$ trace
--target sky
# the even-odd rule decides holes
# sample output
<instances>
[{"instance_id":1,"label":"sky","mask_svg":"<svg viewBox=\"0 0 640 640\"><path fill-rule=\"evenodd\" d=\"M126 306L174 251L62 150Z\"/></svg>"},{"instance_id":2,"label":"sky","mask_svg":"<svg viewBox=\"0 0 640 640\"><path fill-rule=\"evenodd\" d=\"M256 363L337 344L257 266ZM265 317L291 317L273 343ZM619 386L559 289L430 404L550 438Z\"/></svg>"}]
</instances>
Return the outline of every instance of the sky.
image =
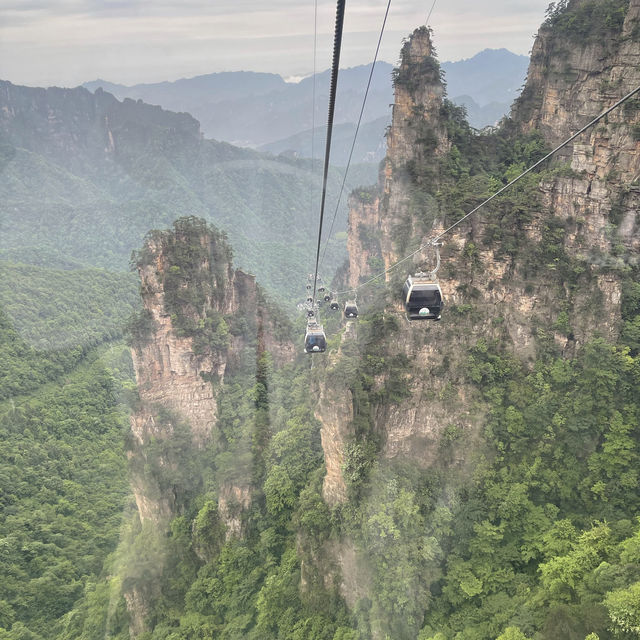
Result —
<instances>
[{"instance_id":1,"label":"sky","mask_svg":"<svg viewBox=\"0 0 640 640\"><path fill-rule=\"evenodd\" d=\"M245 70L278 73L288 80L308 75L314 71L314 14L317 1L317 44L315 70L330 68L336 0L119 0L0 0L0 79L31 86L74 86L97 78L124 84L170 80L215 72ZM550 0L436 0L429 24L433 28L435 44L440 61L467 59L485 48L506 48L518 54L528 54ZM341 68L364 64L372 60L388 0L346 0L346 7ZM392 0L379 59L396 64L403 38L425 22L434 0Z\"/></svg>"}]
</instances>

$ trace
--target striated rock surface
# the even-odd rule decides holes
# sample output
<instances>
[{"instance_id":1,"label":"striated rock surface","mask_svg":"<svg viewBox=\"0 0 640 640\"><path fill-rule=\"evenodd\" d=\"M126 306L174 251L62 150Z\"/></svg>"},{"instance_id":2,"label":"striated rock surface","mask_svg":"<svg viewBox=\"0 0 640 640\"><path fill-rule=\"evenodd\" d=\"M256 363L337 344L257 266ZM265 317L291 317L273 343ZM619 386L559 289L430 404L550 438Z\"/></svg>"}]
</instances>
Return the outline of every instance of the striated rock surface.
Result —
<instances>
[{"instance_id":1,"label":"striated rock surface","mask_svg":"<svg viewBox=\"0 0 640 640\"><path fill-rule=\"evenodd\" d=\"M199 219L188 218L177 221L172 231L152 233L138 256L137 267L140 278L146 335L139 335L134 341L132 352L140 402L130 421L135 444L132 455L145 456L145 445L155 439L173 438L176 420L187 423L193 448L200 449L216 439L217 397L228 372L237 366L246 347L253 346L258 356L269 348L278 353L278 362L293 357L293 345L276 338L273 321L264 306L254 276L232 268L230 251L223 236ZM175 501L170 493L154 491L158 499L150 499L144 489L146 480L134 475L135 494L141 518L159 522L174 512ZM232 494L237 488L243 495L240 503L246 507L250 501L245 487L228 489ZM233 324L246 325L246 330L234 330ZM157 418L163 412L168 412L169 418Z\"/></svg>"},{"instance_id":2,"label":"striated rock surface","mask_svg":"<svg viewBox=\"0 0 640 640\"><path fill-rule=\"evenodd\" d=\"M328 504L334 506L347 500L347 489L343 474L343 468L345 461L345 448L352 434L351 424L354 416L353 397L348 385L342 381L329 374L319 387L319 400L315 415L321 423L321 441L324 454L326 473L323 483L323 497ZM356 325L355 321L348 321L342 337L342 344L348 346L350 342L354 340L356 333ZM342 355L342 347L335 357L331 356L330 366L339 362Z\"/></svg>"},{"instance_id":3,"label":"striated rock surface","mask_svg":"<svg viewBox=\"0 0 640 640\"><path fill-rule=\"evenodd\" d=\"M222 437L218 425L218 399L226 380L251 362L254 366L269 349L278 354L273 360L280 365L293 357L294 346L277 335L282 335L252 275L233 269L230 250L223 236L202 219L182 218L168 231L150 233L144 247L136 257L136 266L140 276L143 311L131 327L133 360L140 399L131 417L130 460L130 478L141 522L161 536L165 534L171 519L182 512L188 497L201 483L201 477L188 477L180 466L221 448ZM217 498L217 514L227 538L243 534L242 515L252 503L252 479L250 473L222 482ZM153 601L158 594L145 592L134 582L124 593L132 619L132 634L137 635L145 629L146 601ZM159 558L155 570L161 573L163 561ZM196 474L202 471L193 465Z\"/></svg>"},{"instance_id":4,"label":"striated rock surface","mask_svg":"<svg viewBox=\"0 0 640 640\"><path fill-rule=\"evenodd\" d=\"M404 356L404 397L373 403L369 413L379 441L379 461L398 461L422 468L464 467L471 462L471 452L481 436L486 412L467 376L469 355L475 347L495 340L525 363L532 361L543 348L569 357L594 334L614 342L620 332L621 270L637 261L640 239L638 224L640 160L640 101L634 100L571 144L542 177L516 189L505 200L485 209L446 235L439 275L447 307L442 323L410 323L404 318L398 293L406 274L424 264L431 269L436 254L420 254L387 276L389 286L384 315L396 329L372 338L362 359L383 355L386 362ZM427 28L416 29L403 48L401 64L395 75L396 96L387 154L377 189L352 195L349 225L349 262L345 284L352 288L387 267L439 233L473 207L465 201L452 213L454 202L442 193L455 194L455 187L443 180L442 160L450 171L459 154L454 127L460 125L446 99ZM536 40L526 87L501 135L535 140L534 130L549 150L640 84L640 49L637 40L640 0L631 0L623 20L605 41L586 38L570 42L551 24L543 26ZM320 398L332 397L332 406L319 408L327 473L324 486L324 499L332 506L347 500L346 458L349 446L358 442L352 393L337 394L328 380ZM347 563L343 551L334 554L343 593L353 578L353 562ZM372 379L372 395L380 394L393 379L389 365ZM340 353L336 363L329 362L328 378L340 369ZM518 217L523 196L531 215ZM362 290L361 295L373 305L376 294ZM513 178L526 167L515 164Z\"/></svg>"},{"instance_id":5,"label":"striated rock surface","mask_svg":"<svg viewBox=\"0 0 640 640\"><path fill-rule=\"evenodd\" d=\"M469 426L474 419L443 408L437 397L445 391L448 376L421 375L446 361L450 369L454 357L479 338L507 338L513 350L523 358L534 357L537 343L534 324L551 324L561 308L571 309L571 332L555 333L555 341L569 354L595 331L613 341L619 333L621 286L614 269L636 259L640 238L637 232L640 164L640 143L635 132L640 121L640 111L636 102L619 109L568 148L567 157L555 161L556 167L570 161L569 177L562 174L543 179L538 186L540 206L533 218L520 223L522 241L538 247L537 261L550 241L549 220L564 224L557 234L564 253L576 262L574 268L591 276L591 282L577 294L567 288L563 297L538 276L532 277L522 255L516 259L487 242L488 218L483 210L445 237L441 283L452 323L410 325L402 317L399 334L388 346L391 352L405 352L411 359L413 385L410 400L376 415L386 456L408 455L422 465L434 462L434 446L447 419ZM395 74L396 99L388 142L388 153L376 192L367 192L367 204L356 193L351 199L348 284L351 288L373 274L372 263L386 268L428 238L436 235L454 220L429 197L416 195L426 174L414 170L451 151L454 142L447 136L445 95L427 28L416 29L403 48L400 65ZM639 46L631 35L640 18L640 0L631 0L625 19L606 41L567 42L549 25L542 27L535 44L527 84L513 110L513 124L525 134L540 130L549 146L557 144L640 84ZM434 264L434 254L425 254L408 263L392 283L397 288L407 271ZM479 303L474 317L452 315L450 308ZM454 382L459 407L468 404L464 387ZM441 180L436 169L432 172L433 193ZM331 451L327 451L327 467L334 467ZM427 396L435 396L435 401L425 402ZM400 310L396 295L393 308Z\"/></svg>"}]
</instances>

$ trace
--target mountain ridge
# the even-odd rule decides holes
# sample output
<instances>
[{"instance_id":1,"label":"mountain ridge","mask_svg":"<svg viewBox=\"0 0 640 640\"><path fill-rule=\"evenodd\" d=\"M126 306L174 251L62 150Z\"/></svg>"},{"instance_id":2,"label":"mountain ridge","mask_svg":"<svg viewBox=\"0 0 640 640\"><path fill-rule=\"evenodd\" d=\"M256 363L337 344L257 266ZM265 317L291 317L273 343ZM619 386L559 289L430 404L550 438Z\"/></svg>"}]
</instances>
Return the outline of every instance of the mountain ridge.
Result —
<instances>
[{"instance_id":1,"label":"mountain ridge","mask_svg":"<svg viewBox=\"0 0 640 640\"><path fill-rule=\"evenodd\" d=\"M0 158L4 178L0 186L0 250L35 246L89 265L113 269L126 269L131 251L140 244L149 228L166 225L182 214L205 216L229 232L242 267L262 274L265 285L283 299L291 296L291 279L301 278L300 267L314 242L305 229L315 224L309 194L318 188L320 172L310 161L274 157L202 138L198 121L187 113L176 113L129 98L122 101L99 89L93 94L85 89L43 89L23 87L0 81ZM330 174L329 206L335 207L342 175L333 167ZM344 242L330 242L329 255L344 255ZM339 212L336 233L345 229L346 202ZM366 168L354 169L352 179L368 181ZM263 260L265 246L283 261ZM299 221L283 242L283 229L289 228L292 217Z\"/></svg>"},{"instance_id":2,"label":"mountain ridge","mask_svg":"<svg viewBox=\"0 0 640 640\"><path fill-rule=\"evenodd\" d=\"M129 86L105 83L117 97L138 98L170 108L191 113L200 120L207 136L244 146L282 145L284 140L311 128L311 100L313 76L307 77L296 83L287 83L278 75L273 81L273 74L257 74L253 72L227 72L174 81ZM506 113L524 79L528 57L514 54L504 49L486 49L468 59L443 63L442 68L448 76L449 93L457 103L457 96L470 93L481 108L490 102L499 102L501 112L496 115L497 105L490 111L472 110L471 124L479 128L487 124L493 124ZM358 117L371 64L341 69L336 115L336 124L355 123ZM394 101L390 78L393 65L380 61L376 66L364 119L365 123L389 115L389 105ZM329 70L315 74L318 99L321 104L328 94ZM238 93L233 97L222 82L218 91L216 80L232 81L238 79ZM274 84L251 85L251 77L268 76ZM323 122L325 114L316 106L316 122ZM100 86L101 80L83 84L91 90ZM192 82L194 86L194 96L183 96ZM248 96L254 96L254 104L246 104ZM207 85L209 93L201 91Z\"/></svg>"}]
</instances>

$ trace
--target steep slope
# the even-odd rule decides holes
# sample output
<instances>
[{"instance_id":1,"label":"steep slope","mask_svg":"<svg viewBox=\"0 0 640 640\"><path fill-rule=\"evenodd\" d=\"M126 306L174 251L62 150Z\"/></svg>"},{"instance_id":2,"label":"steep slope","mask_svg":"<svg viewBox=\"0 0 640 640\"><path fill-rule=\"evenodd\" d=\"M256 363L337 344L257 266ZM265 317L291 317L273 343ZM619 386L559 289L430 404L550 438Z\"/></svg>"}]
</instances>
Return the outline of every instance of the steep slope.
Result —
<instances>
[{"instance_id":1,"label":"steep slope","mask_svg":"<svg viewBox=\"0 0 640 640\"><path fill-rule=\"evenodd\" d=\"M637 514L638 505L613 478L600 476L602 457L619 429L616 420L634 424L633 388L632 364L623 365L635 306L629 300L637 265L638 108L635 100L568 150L567 155L446 236L440 278L448 307L442 323L408 323L400 314L399 291L410 265L359 294L370 306L357 331L346 331L339 351L327 359L327 372L318 379L320 397L335 400L318 406L327 469L323 493L327 503L350 514L341 525L341 543L319 561L326 567L330 557L342 571L341 592L355 611L368 599L372 605L361 630L376 637L414 638L425 620L424 637L495 637L519 617L526 633L537 631L550 638L559 607L545 582L536 608L506 585L520 581L533 591L540 589L524 566L539 568L553 552L532 552L523 536L540 537L565 517L587 531L590 519L625 519ZM349 228L349 261L344 284L352 288L438 233L568 135L639 84L635 33L640 3L563 2L539 32L527 84L510 123L496 136L473 136L456 108L445 100L427 29L416 30L406 45L395 78L396 95L386 163L377 189L352 194ZM607 633L607 610L593 593L583 600L576 595L564 611L564 633ZM603 375L611 375L611 392L600 394L596 409L583 395L595 359L601 358ZM554 453L571 458L575 473L565 472L554 461ZM628 459L617 472L632 473L627 479L637 492L637 478ZM515 489L523 492L515 512L505 511ZM550 390L536 406L536 378ZM598 614L584 621L591 597L596 598ZM433 253L416 258L429 269L436 263ZM627 446L638 452L637 424L629 438ZM574 24L587 31L570 35L571 52L562 55ZM523 516L541 519L539 528L523 525ZM494 553L494 565L483 565L482 553ZM544 427L556 446L543 447ZM571 432L583 429L580 445ZM549 423L538 415L551 410Z\"/></svg>"},{"instance_id":2,"label":"steep slope","mask_svg":"<svg viewBox=\"0 0 640 640\"><path fill-rule=\"evenodd\" d=\"M234 370L247 365L245 351L250 348L256 350L249 362L255 363L262 357L267 343L275 353L275 361L282 362L292 359L293 346L274 339L275 327L265 308L265 301L256 284L254 276L232 269L230 249L221 235L200 219L179 219L172 231L151 233L137 259L137 269L140 276L143 305L133 340L132 354L141 404L132 419L132 435L141 446L160 433L156 425L158 409L165 410L189 424L193 446L202 448L215 437L214 428L217 422L217 392L224 383L227 369ZM146 500L136 491L140 518L157 521L163 514L166 521L173 511L168 505L153 508L157 514L151 511ZM164 437L170 437L173 427L168 426Z\"/></svg>"},{"instance_id":3,"label":"steep slope","mask_svg":"<svg viewBox=\"0 0 640 640\"><path fill-rule=\"evenodd\" d=\"M570 168L561 168L546 175L540 185L529 184L522 193L537 199L531 211L511 212L502 203L499 214L502 231L495 230L495 213L488 218L482 213L445 239L442 285L453 312L469 305L471 334L510 340L515 351L524 356L534 356L535 341L530 329L537 321L550 328L561 310L570 317L571 337L556 334L555 341L565 350L582 344L597 332L614 341L620 332L621 275L615 272L637 257L636 211L637 145L633 132L638 118L637 109L629 105L592 133L590 144L574 143ZM350 221L348 286L354 287L371 273L371 258L380 257L387 268L408 250L457 219L451 203L442 197L441 191L460 189L460 182L484 190L489 186L474 166L462 167L456 188L448 184L447 167L437 167L438 156L447 162L460 153L451 121L437 74L437 64L430 56L429 34L423 29L414 33L407 46L396 79L396 100L384 175L377 194L366 194L365 202L354 193ZM555 144L640 83L636 65L627 53L627 62L589 71L590 81L584 89L593 98L592 86L601 87L611 73L625 79L616 83L616 94L601 93L599 102L590 101L587 115L563 106L577 121L559 121L548 144ZM409 345L416 335L430 335L423 361L441 362L450 349L446 326L403 324L402 334ZM538 69L534 58L528 86L514 113L514 126L522 110L529 108L527 95L540 93ZM637 46L627 37L636 20L636 6L630 7L619 41L623 52ZM575 107L580 88L572 83L566 99ZM545 265L533 264L533 259L549 251L552 262ZM542 29L535 48L550 37L551 26ZM551 86L541 92L543 105L549 93L557 97L559 88ZM503 319L496 331L488 305ZM511 173L525 165L520 158L507 167ZM507 204L509 208L522 207L517 194ZM504 247L507 239L517 244L520 251ZM594 309L590 297L595 296L603 302ZM616 142L613 149L603 148L613 136ZM525 135L531 135L532 124L525 122ZM423 256L428 266L435 256ZM506 228L507 218L516 229ZM603 257L596 263L595 254Z\"/></svg>"},{"instance_id":4,"label":"steep slope","mask_svg":"<svg viewBox=\"0 0 640 640\"><path fill-rule=\"evenodd\" d=\"M249 420L233 433L225 433L221 426L219 403L224 387L246 379L251 385L268 383L260 372L265 360L281 365L292 360L294 347L283 337L282 321L269 312L268 305L253 276L232 268L230 248L221 234L201 219L185 218L175 222L170 231L150 233L135 260L140 279L143 309L136 323L132 324L132 354L140 400L131 419L131 481L142 526L149 525L161 535L168 529L171 519L183 513L198 490L202 489L203 461L225 452L236 456L233 475L225 475L218 467L214 486L207 487L216 497L220 524L227 537L242 535L242 515L251 506L253 478L262 445L259 420ZM155 585L133 580L131 589L124 593L132 615L132 629L140 632L159 591ZM217 465L203 473L211 474ZM163 569L160 562L155 573Z\"/></svg>"}]
</instances>

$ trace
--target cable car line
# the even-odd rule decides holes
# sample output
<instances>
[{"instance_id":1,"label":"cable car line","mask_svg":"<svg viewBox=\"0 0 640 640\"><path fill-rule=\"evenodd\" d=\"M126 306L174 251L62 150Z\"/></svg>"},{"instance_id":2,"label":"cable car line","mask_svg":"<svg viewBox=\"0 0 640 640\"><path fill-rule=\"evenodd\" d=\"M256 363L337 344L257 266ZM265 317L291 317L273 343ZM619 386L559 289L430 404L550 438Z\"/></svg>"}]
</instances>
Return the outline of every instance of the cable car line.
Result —
<instances>
[{"instance_id":1,"label":"cable car line","mask_svg":"<svg viewBox=\"0 0 640 640\"><path fill-rule=\"evenodd\" d=\"M337 0L332 66L325 151L319 224L314 273L309 275L309 280L313 277L313 291L311 295L309 282L307 288L307 324L304 342L304 353L321 353L325 351L327 346L326 336L322 326L318 323L317 312L321 301L316 299L316 295L319 277L318 272L322 235L323 220L325 207L329 165L338 77L344 20L345 0ZM325 291L324 286L320 286L321 293Z\"/></svg>"},{"instance_id":2,"label":"cable car line","mask_svg":"<svg viewBox=\"0 0 640 640\"><path fill-rule=\"evenodd\" d=\"M312 96L312 116L311 139L311 172L313 173L315 154L315 112L316 98L317 48L317 18L318 0L315 0L314 5L314 32L313 55L313 73ZM313 210L313 185L311 188L311 210Z\"/></svg>"},{"instance_id":3,"label":"cable car line","mask_svg":"<svg viewBox=\"0 0 640 640\"><path fill-rule=\"evenodd\" d=\"M320 261L320 265L323 263L339 208L347 177L355 147L369 92L375 67L377 60L390 8L391 0L388 0L386 9L375 52L361 108L348 159L333 216L329 230L325 242L322 257Z\"/></svg>"},{"instance_id":4,"label":"cable car line","mask_svg":"<svg viewBox=\"0 0 640 640\"><path fill-rule=\"evenodd\" d=\"M437 0L434 0L425 22L425 26L426 24L428 26L433 10L436 4Z\"/></svg>"},{"instance_id":5,"label":"cable car line","mask_svg":"<svg viewBox=\"0 0 640 640\"><path fill-rule=\"evenodd\" d=\"M315 117L316 95L317 51L317 29L318 7L318 0L314 0L314 29L313 52L313 62L312 103L311 107L312 113L311 140L311 165L310 170L311 174L310 195L310 213L313 214L314 208L314 189L313 178L315 159ZM306 289L310 289L309 284Z\"/></svg>"},{"instance_id":6,"label":"cable car line","mask_svg":"<svg viewBox=\"0 0 640 640\"><path fill-rule=\"evenodd\" d=\"M338 0L337 3L332 70L329 101L328 118L324 164L320 216L314 275L313 292L313 299L316 300L316 290L321 244L323 223L328 177L331 144L336 94L339 64L341 48L345 6L345 0Z\"/></svg>"},{"instance_id":7,"label":"cable car line","mask_svg":"<svg viewBox=\"0 0 640 640\"><path fill-rule=\"evenodd\" d=\"M550 158L580 135L593 126L640 91L640 86L638 86L578 131L556 147L541 159L532 165L477 206L436 236L430 239L415 250L383 271L377 274L356 287L342 291L337 292L333 295L343 295L356 292L374 281L390 272L426 248L435 244L445 235L469 217L516 183L526 175Z\"/></svg>"}]
</instances>

